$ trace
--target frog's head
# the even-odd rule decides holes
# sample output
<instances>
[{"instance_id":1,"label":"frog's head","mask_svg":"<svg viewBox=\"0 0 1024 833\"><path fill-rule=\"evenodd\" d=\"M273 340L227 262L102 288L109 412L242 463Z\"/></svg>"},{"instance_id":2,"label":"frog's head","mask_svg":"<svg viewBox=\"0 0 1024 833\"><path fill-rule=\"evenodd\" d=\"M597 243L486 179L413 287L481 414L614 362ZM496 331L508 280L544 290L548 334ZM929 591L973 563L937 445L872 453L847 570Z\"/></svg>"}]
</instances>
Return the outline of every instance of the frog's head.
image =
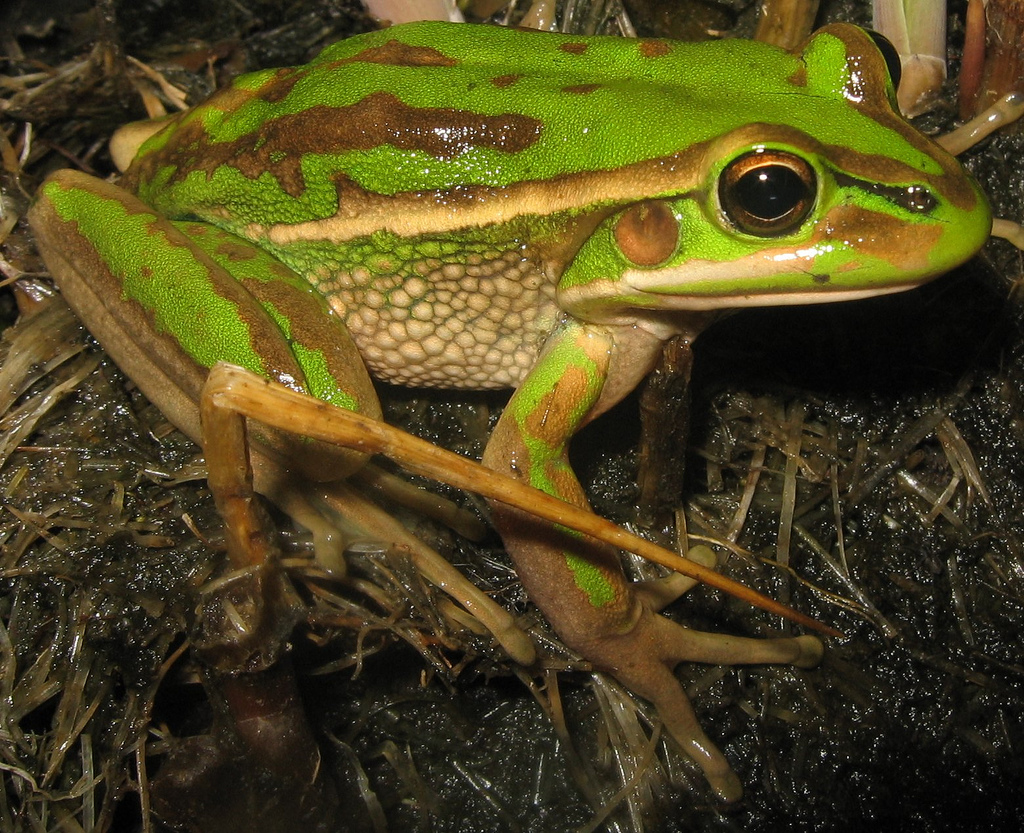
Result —
<instances>
[{"instance_id":1,"label":"frog's head","mask_svg":"<svg viewBox=\"0 0 1024 833\"><path fill-rule=\"evenodd\" d=\"M702 142L698 156L686 160L693 180L651 198L618 207L594 229L562 276L562 301L586 317L617 317L627 310L705 310L745 306L827 302L895 292L916 286L968 260L989 237L991 211L978 186L953 157L906 123L896 110L892 80L884 55L867 31L838 24L815 33L800 53L797 69L780 82L759 82L758 98L742 104L723 99L721 107L742 106L752 118Z\"/></svg>"}]
</instances>

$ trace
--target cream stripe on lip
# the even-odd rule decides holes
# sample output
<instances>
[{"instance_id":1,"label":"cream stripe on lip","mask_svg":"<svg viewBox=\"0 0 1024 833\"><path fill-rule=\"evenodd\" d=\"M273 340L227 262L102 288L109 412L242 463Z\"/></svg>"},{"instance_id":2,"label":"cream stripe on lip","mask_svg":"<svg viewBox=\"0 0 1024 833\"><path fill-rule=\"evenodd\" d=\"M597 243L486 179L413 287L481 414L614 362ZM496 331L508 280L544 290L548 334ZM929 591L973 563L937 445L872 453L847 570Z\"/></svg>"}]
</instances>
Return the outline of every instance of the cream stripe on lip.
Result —
<instances>
[{"instance_id":1,"label":"cream stripe on lip","mask_svg":"<svg viewBox=\"0 0 1024 833\"><path fill-rule=\"evenodd\" d=\"M799 292L783 289L762 294L710 295L688 295L682 294L664 295L642 292L642 296L652 299L651 308L666 311L709 311L743 307L789 306L830 303L863 299L906 291L915 288L917 284L880 286L860 289L826 290ZM631 302L639 299L632 297Z\"/></svg>"},{"instance_id":2,"label":"cream stripe on lip","mask_svg":"<svg viewBox=\"0 0 1024 833\"><path fill-rule=\"evenodd\" d=\"M701 310L737 306L759 306L819 303L858 299L902 291L919 285L922 281L918 271L897 272L894 278L851 288L848 281L834 285L831 276L813 268L817 256L833 244L824 241L797 249L781 248L729 261L689 261L672 269L648 270L630 269L622 273L619 285L625 288L622 294L642 308ZM786 264L785 272L778 269L780 261ZM849 268L844 274L857 272L857 268ZM639 293L639 298L628 291Z\"/></svg>"}]
</instances>

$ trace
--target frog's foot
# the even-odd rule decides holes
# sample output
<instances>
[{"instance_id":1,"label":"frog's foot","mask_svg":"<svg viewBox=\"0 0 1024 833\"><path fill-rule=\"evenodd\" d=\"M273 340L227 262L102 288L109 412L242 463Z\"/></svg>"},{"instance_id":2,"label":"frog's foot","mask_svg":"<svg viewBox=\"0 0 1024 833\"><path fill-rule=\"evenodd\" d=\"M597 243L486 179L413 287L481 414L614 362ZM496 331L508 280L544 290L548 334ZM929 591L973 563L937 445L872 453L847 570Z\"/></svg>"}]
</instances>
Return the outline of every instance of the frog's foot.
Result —
<instances>
[{"instance_id":1,"label":"frog's foot","mask_svg":"<svg viewBox=\"0 0 1024 833\"><path fill-rule=\"evenodd\" d=\"M314 536L314 548L318 563L333 574L343 576L347 571L345 549L355 541L374 541L402 548L422 575L447 594L490 633L515 662L528 666L536 662L536 651L528 634L518 626L514 617L464 576L443 557L400 524L391 514L347 484L304 484L279 471L276 480L269 464L264 463L258 471L259 491L267 496L295 521L310 530Z\"/></svg>"},{"instance_id":2,"label":"frog's foot","mask_svg":"<svg viewBox=\"0 0 1024 833\"><path fill-rule=\"evenodd\" d=\"M489 529L474 513L437 494L407 480L392 474L373 464L367 464L351 476L350 482L357 483L386 500L410 510L421 516L433 519L446 526L462 537L474 541L481 541L486 535Z\"/></svg>"},{"instance_id":3,"label":"frog's foot","mask_svg":"<svg viewBox=\"0 0 1024 833\"><path fill-rule=\"evenodd\" d=\"M678 573L672 573L662 578L640 582L634 582L631 586L643 604L655 611L660 611L675 601L699 583L697 579ZM690 549L686 556L688 560L710 569L715 567L717 560L713 551L705 546L699 545Z\"/></svg>"},{"instance_id":4,"label":"frog's foot","mask_svg":"<svg viewBox=\"0 0 1024 833\"><path fill-rule=\"evenodd\" d=\"M517 624L515 617L488 596L439 554L400 524L391 514L345 483L305 485L286 475L273 482L265 465L261 470L260 491L295 521L313 533L316 559L320 566L337 577L347 573L346 549L356 541L382 542L386 548L399 547L406 553L419 573L453 599L468 614L451 618L479 633L480 626L491 634L515 662L528 666L536 663L536 651L528 634Z\"/></svg>"},{"instance_id":5,"label":"frog's foot","mask_svg":"<svg viewBox=\"0 0 1024 833\"><path fill-rule=\"evenodd\" d=\"M587 655L596 662L606 663L616 678L637 694L651 701L669 733L702 769L709 784L719 798L727 802L738 800L743 795L740 781L723 755L704 733L680 682L673 673L674 666L683 661L717 664L748 664L785 663L804 668L815 667L823 656L823 644L813 635L791 638L757 639L707 633L688 629L645 608L635 627L627 634L605 638L596 650L589 650Z\"/></svg>"},{"instance_id":6,"label":"frog's foot","mask_svg":"<svg viewBox=\"0 0 1024 833\"><path fill-rule=\"evenodd\" d=\"M316 503L327 506L332 517L344 525L345 538L377 541L401 548L408 556L418 572L444 592L489 631L515 662L528 666L536 663L536 650L529 636L517 623L515 617L469 580L444 558L407 529L389 513L356 489L344 483L319 484Z\"/></svg>"}]
</instances>

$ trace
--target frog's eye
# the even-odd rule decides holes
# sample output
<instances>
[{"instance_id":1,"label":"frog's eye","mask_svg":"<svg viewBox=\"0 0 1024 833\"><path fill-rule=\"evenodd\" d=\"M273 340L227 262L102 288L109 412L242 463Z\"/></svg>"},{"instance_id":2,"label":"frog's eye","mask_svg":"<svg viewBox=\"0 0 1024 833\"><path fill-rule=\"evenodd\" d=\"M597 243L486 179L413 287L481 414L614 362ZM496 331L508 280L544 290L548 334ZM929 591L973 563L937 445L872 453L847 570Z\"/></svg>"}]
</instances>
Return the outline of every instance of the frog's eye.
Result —
<instances>
[{"instance_id":1,"label":"frog's eye","mask_svg":"<svg viewBox=\"0 0 1024 833\"><path fill-rule=\"evenodd\" d=\"M811 210L816 198L816 177L813 169L805 160L788 152L776 150L758 150L740 156L728 164L720 176L718 188L720 205L731 222L743 232L761 237L775 237L789 233L799 226Z\"/></svg>"},{"instance_id":2,"label":"frog's eye","mask_svg":"<svg viewBox=\"0 0 1024 833\"><path fill-rule=\"evenodd\" d=\"M898 52L894 46L886 37L879 33L869 29L865 29L866 33L870 36L884 59L889 74L893 89L898 89L901 80L902 66Z\"/></svg>"},{"instance_id":3,"label":"frog's eye","mask_svg":"<svg viewBox=\"0 0 1024 833\"><path fill-rule=\"evenodd\" d=\"M670 207L663 201L651 200L630 206L617 218L614 228L615 240L624 256L638 266L654 266L664 262L677 250L679 234L679 221Z\"/></svg>"}]
</instances>

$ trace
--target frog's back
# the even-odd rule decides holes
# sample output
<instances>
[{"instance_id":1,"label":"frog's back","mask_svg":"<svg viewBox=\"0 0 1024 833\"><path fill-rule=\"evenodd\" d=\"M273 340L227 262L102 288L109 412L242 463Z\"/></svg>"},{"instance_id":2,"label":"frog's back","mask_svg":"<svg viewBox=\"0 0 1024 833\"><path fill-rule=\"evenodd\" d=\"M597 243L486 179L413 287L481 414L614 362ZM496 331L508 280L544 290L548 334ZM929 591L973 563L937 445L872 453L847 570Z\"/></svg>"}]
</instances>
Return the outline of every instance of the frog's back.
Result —
<instances>
[{"instance_id":1,"label":"frog's back","mask_svg":"<svg viewBox=\"0 0 1024 833\"><path fill-rule=\"evenodd\" d=\"M901 140L888 126L865 130L873 119L852 108L834 78L809 84L801 58L760 43L739 40L699 44L524 32L495 27L424 23L408 25L352 38L329 47L307 66L247 74L146 145L129 176L142 197L168 214L229 215L260 226L362 212L364 199L413 193L448 199L474 189L473 199L512 202L509 188L529 189L570 211L602 201L622 201L691 188L694 166L682 159L696 158L707 143L748 123L785 123L830 143L852 145L851 137L874 136L865 151L892 150ZM515 207L529 211L529 199L517 198ZM514 212L497 212L491 220L499 222ZM349 201L339 212L339 189Z\"/></svg>"}]
</instances>

